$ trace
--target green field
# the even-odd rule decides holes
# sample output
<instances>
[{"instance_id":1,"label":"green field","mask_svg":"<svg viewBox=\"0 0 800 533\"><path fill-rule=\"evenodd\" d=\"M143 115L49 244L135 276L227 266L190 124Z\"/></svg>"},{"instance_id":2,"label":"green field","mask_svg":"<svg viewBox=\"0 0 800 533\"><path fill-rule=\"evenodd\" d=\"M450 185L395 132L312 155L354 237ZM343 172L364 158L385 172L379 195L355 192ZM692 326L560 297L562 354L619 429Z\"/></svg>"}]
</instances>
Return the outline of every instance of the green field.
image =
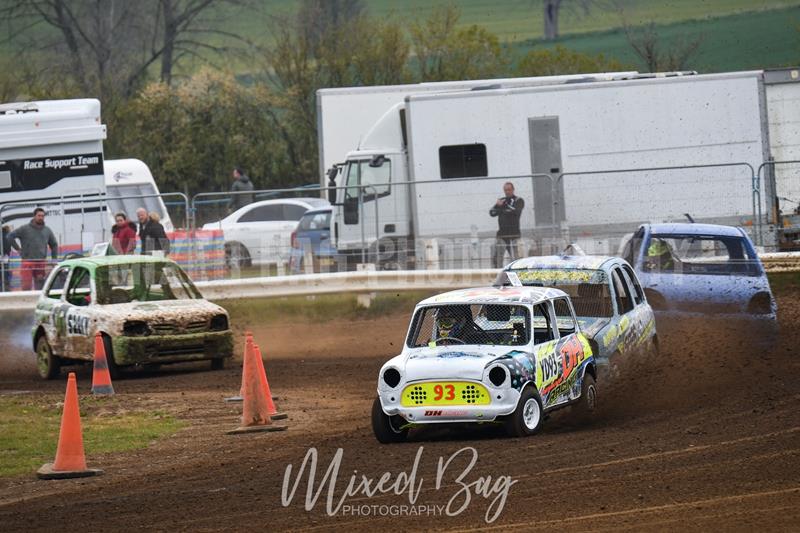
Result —
<instances>
[{"instance_id":1,"label":"green field","mask_svg":"<svg viewBox=\"0 0 800 533\"><path fill-rule=\"evenodd\" d=\"M558 44L588 54L602 53L608 57L615 58L635 69L646 70L645 66L633 53L621 28L624 19L631 27L655 23L661 36L669 42L702 35L703 42L690 67L701 72L715 72L766 68L800 64L800 0L624 0L624 11L596 8L587 13L562 7L560 30L561 36L557 43L542 42L542 16L540 3L533 0L461 0L453 3L461 9L461 25L478 24L484 26L513 48L513 55L517 57L535 47L548 48ZM292 0L265 0L256 13L240 11L226 13L228 23L241 36L257 46L269 46L271 37L269 30L271 16L291 14L298 3ZM380 18L396 18L406 22L427 17L435 8L449 4L449 0L366 0L368 14ZM259 67L241 57L232 64L237 72L252 72Z\"/></svg>"},{"instance_id":2,"label":"green field","mask_svg":"<svg viewBox=\"0 0 800 533\"><path fill-rule=\"evenodd\" d=\"M658 33L668 42L675 42L688 37L703 36L703 41L690 67L701 72L717 72L800 65L800 5L788 8L756 12L717 18L684 22L659 26ZM623 31L619 30L568 36L559 40L559 44L571 49L590 54L602 53L608 57L613 57L638 69L645 69L644 64L634 55ZM547 48L555 45L538 41L528 41L517 45L516 54L522 54L535 47Z\"/></svg>"},{"instance_id":3,"label":"green field","mask_svg":"<svg viewBox=\"0 0 800 533\"><path fill-rule=\"evenodd\" d=\"M624 7L621 11L607 7L594 8L587 13L569 8L570 2L565 2L560 17L561 35L580 33L604 31L622 26L623 17L632 26L650 23L664 24L799 5L798 0L623 0L618 3ZM533 39L543 37L543 23L541 2L534 0L456 0L365 0L369 14L380 18L395 17L408 21L427 17L436 8L453 4L461 10L461 25L480 24L503 40L513 41ZM290 14L299 3L293 0L265 0L261 5L258 13L240 11L230 14L230 24L235 27L237 32L256 43L265 44L270 38L264 28L271 14Z\"/></svg>"}]
</instances>

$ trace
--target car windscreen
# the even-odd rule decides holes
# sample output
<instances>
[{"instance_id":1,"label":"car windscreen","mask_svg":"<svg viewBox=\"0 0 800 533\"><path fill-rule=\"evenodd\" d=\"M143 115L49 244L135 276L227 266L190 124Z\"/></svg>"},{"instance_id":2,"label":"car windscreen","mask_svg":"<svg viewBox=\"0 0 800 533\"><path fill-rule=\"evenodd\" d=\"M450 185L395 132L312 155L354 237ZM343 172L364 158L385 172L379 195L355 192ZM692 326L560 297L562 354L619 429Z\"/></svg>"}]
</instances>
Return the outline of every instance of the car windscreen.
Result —
<instances>
[{"instance_id":1,"label":"car windscreen","mask_svg":"<svg viewBox=\"0 0 800 533\"><path fill-rule=\"evenodd\" d=\"M168 263L135 263L131 264L110 265L97 268L95 276L98 303L102 305L109 305L136 302L144 302L193 299L201 299L200 294L184 272L176 265Z\"/></svg>"},{"instance_id":2,"label":"car windscreen","mask_svg":"<svg viewBox=\"0 0 800 533\"><path fill-rule=\"evenodd\" d=\"M517 305L497 304L448 304L421 308L416 312L407 341L409 347L460 345L496 345L523 346L529 343L530 316L526 307Z\"/></svg>"},{"instance_id":3,"label":"car windscreen","mask_svg":"<svg viewBox=\"0 0 800 533\"><path fill-rule=\"evenodd\" d=\"M695 235L653 234L644 253L643 271L671 274L760 276L761 270L758 261L745 239L741 237L729 236Z\"/></svg>"},{"instance_id":4,"label":"car windscreen","mask_svg":"<svg viewBox=\"0 0 800 533\"><path fill-rule=\"evenodd\" d=\"M587 269L531 268L513 271L523 285L532 286L555 287L567 293L570 297L577 317L586 318L606 318L614 316L608 275L602 270ZM498 278L498 284L510 284L502 272Z\"/></svg>"}]
</instances>

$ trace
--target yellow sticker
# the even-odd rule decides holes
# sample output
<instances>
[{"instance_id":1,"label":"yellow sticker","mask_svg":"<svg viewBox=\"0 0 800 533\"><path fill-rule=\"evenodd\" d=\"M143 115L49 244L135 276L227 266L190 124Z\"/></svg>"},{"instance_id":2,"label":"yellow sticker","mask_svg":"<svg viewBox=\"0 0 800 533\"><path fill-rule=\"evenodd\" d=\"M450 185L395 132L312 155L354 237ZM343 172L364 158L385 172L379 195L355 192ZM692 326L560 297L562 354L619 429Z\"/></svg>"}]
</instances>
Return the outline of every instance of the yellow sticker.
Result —
<instances>
[{"instance_id":1,"label":"yellow sticker","mask_svg":"<svg viewBox=\"0 0 800 533\"><path fill-rule=\"evenodd\" d=\"M486 388L482 384L471 382L426 382L407 386L403 392L401 402L403 406L411 407L422 406L458 405L483 405L491 403L491 398Z\"/></svg>"}]
</instances>

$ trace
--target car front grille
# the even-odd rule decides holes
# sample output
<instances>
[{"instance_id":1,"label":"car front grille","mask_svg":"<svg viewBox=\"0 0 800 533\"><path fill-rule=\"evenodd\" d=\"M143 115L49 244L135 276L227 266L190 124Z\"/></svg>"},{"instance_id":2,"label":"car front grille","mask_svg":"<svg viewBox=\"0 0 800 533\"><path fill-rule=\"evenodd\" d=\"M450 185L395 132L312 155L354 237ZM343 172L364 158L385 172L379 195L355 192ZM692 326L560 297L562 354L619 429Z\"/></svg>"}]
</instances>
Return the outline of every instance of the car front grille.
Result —
<instances>
[{"instance_id":1,"label":"car front grille","mask_svg":"<svg viewBox=\"0 0 800 533\"><path fill-rule=\"evenodd\" d=\"M150 324L150 327L154 335L174 335L200 333L208 331L209 325L207 320L196 320L187 323L184 325L173 322L165 322Z\"/></svg>"}]
</instances>

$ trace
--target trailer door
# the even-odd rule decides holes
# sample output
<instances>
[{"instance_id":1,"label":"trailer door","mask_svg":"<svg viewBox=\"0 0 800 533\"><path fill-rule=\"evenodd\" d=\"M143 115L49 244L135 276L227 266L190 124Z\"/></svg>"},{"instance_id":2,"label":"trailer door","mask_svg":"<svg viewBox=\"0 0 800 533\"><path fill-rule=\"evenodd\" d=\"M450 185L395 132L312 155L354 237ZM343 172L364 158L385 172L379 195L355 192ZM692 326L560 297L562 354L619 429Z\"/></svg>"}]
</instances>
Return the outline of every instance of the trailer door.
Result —
<instances>
[{"instance_id":1,"label":"trailer door","mask_svg":"<svg viewBox=\"0 0 800 533\"><path fill-rule=\"evenodd\" d=\"M528 125L532 174L549 174L554 183L562 172L559 117L530 117L528 121ZM534 183L533 200L534 201L535 227L550 226L564 220L564 205L563 182L558 184L557 191L557 205L554 217L553 209L554 205L553 190L551 182L545 179L536 179Z\"/></svg>"}]
</instances>

